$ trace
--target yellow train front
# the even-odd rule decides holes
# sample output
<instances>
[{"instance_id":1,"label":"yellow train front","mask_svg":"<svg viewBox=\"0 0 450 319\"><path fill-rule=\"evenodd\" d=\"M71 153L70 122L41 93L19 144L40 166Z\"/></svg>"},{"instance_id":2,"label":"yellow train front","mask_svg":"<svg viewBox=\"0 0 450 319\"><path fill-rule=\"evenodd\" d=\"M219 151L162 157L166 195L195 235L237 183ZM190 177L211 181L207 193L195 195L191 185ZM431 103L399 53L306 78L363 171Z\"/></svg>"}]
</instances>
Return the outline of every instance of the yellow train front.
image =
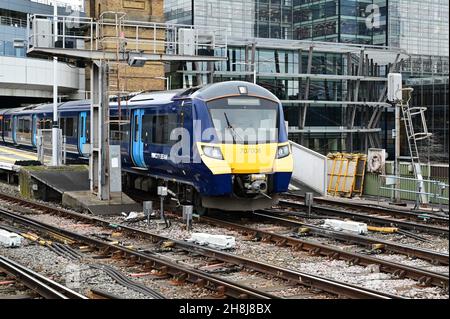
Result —
<instances>
[{"instance_id":1,"label":"yellow train front","mask_svg":"<svg viewBox=\"0 0 450 319\"><path fill-rule=\"evenodd\" d=\"M193 141L192 163L190 175L200 195L202 207L234 211L249 211L271 207L278 202L278 194L288 191L293 168L293 160L281 103L271 92L257 85L245 82L231 81L206 86L190 95L189 99L192 104L193 131Z\"/></svg>"}]
</instances>

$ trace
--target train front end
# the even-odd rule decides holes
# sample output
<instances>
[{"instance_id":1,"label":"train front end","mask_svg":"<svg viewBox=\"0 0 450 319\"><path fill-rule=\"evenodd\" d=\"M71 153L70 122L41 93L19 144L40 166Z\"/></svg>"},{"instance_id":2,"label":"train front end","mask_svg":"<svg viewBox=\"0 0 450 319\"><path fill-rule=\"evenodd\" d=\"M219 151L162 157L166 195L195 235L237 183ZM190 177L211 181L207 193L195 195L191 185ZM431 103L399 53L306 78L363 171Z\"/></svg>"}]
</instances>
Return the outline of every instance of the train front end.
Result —
<instances>
[{"instance_id":1,"label":"train front end","mask_svg":"<svg viewBox=\"0 0 450 319\"><path fill-rule=\"evenodd\" d=\"M249 211L271 207L278 202L278 194L288 191L293 168L293 160L281 104L279 100L269 91L257 85L245 82L232 81L210 85L198 91L193 99L197 123L194 123L194 130L198 133L196 138L194 147L203 167L209 177L201 181L202 187L201 191L203 207L234 211Z\"/></svg>"}]
</instances>

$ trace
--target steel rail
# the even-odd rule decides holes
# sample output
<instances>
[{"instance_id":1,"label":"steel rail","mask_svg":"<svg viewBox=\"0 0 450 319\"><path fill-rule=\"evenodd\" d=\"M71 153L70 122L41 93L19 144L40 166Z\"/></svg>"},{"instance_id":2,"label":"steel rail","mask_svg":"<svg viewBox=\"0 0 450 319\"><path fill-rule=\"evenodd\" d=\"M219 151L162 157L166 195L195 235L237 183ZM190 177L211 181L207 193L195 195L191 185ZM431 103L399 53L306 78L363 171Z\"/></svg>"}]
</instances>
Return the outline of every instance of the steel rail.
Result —
<instances>
[{"instance_id":1,"label":"steel rail","mask_svg":"<svg viewBox=\"0 0 450 319\"><path fill-rule=\"evenodd\" d=\"M49 279L34 271L12 260L0 255L0 267L20 280L24 285L33 290L46 299L88 299L88 298L54 281Z\"/></svg>"},{"instance_id":2,"label":"steel rail","mask_svg":"<svg viewBox=\"0 0 450 319\"><path fill-rule=\"evenodd\" d=\"M91 299L120 299L120 297L116 295L111 294L102 290L96 289L90 289L90 293Z\"/></svg>"},{"instance_id":3,"label":"steel rail","mask_svg":"<svg viewBox=\"0 0 450 319\"><path fill-rule=\"evenodd\" d=\"M248 287L211 275L199 270L192 269L188 269L182 266L162 259L150 254L139 252L135 250L86 236L63 229L10 212L0 208L0 217L8 219L12 221L46 233L55 234L66 237L97 249L101 249L103 253L118 252L124 257L131 256L142 262L146 266L150 268L157 269L171 276L179 276L180 273L185 274L186 280L190 282L224 294L233 298L277 299L277 296Z\"/></svg>"},{"instance_id":4,"label":"steel rail","mask_svg":"<svg viewBox=\"0 0 450 319\"><path fill-rule=\"evenodd\" d=\"M386 214L398 217L399 218L405 218L415 220L422 220L425 215L432 222L438 224L443 224L449 225L449 218L447 217L432 215L429 214L432 212L422 211L411 211L392 208L383 207L375 206L368 204L356 203L352 203L344 201L338 201L330 199L324 198L319 198L315 197L314 200L317 203L326 205L331 206L336 206L345 207L349 208L353 210L362 211L369 213ZM283 198L291 198L294 200L300 200L304 201L304 195L299 195L287 193L288 194L283 195Z\"/></svg>"},{"instance_id":5,"label":"steel rail","mask_svg":"<svg viewBox=\"0 0 450 319\"><path fill-rule=\"evenodd\" d=\"M325 257L344 260L352 264L366 266L375 264L380 266L380 271L392 274L399 278L409 278L417 281L422 284L430 285L440 287L444 289L448 289L449 277L444 275L419 269L412 267L360 254L348 252L335 248L321 244L269 232L229 222L208 217L201 217L200 219L207 223L217 226L225 227L245 233L256 237L260 237L264 242L272 242L280 246L289 246L298 251L303 250L315 255L325 256Z\"/></svg>"},{"instance_id":6,"label":"steel rail","mask_svg":"<svg viewBox=\"0 0 450 319\"><path fill-rule=\"evenodd\" d=\"M154 299L165 299L165 296L150 288L142 284L133 281L128 278L114 268L108 265L100 264L93 264L88 266L92 268L106 272L109 276L122 285L130 289L140 293L151 297Z\"/></svg>"},{"instance_id":7,"label":"steel rail","mask_svg":"<svg viewBox=\"0 0 450 319\"><path fill-rule=\"evenodd\" d=\"M351 212L327 207L312 205L312 209L315 213L324 214L328 216L335 216L349 218L353 220L373 223L378 225L389 226L393 226L405 229L420 231L425 233L449 237L449 228L442 227L420 223L411 222L388 218L377 216L368 215L356 212ZM300 208L306 211L307 207L305 204L280 200L279 204L282 205L294 208ZM285 213L289 213L289 211L279 211Z\"/></svg>"},{"instance_id":8,"label":"steel rail","mask_svg":"<svg viewBox=\"0 0 450 319\"><path fill-rule=\"evenodd\" d=\"M375 245L382 245L382 249L392 252L408 256L409 257L414 257L430 261L435 264L449 265L449 254L441 253L426 249L417 248L406 245L380 239L343 232L331 230L308 224L295 220L281 217L270 211L262 211L253 213L255 216L264 218L274 222L293 227L306 227L312 234L333 239L344 242L348 242L357 244L372 248Z\"/></svg>"},{"instance_id":9,"label":"steel rail","mask_svg":"<svg viewBox=\"0 0 450 319\"><path fill-rule=\"evenodd\" d=\"M370 298L385 299L403 299L395 295L383 293L368 289L314 275L279 267L256 261L250 259L208 248L173 239L121 224L115 224L100 218L77 213L62 209L49 207L42 204L26 201L28 205L40 208L45 208L51 213L70 218L88 222L105 227L117 229L126 232L131 235L150 239L154 241L172 241L178 249L197 253L207 257L214 258L218 260L236 265L242 265L268 275L275 276L285 280L289 280L298 284L318 289L322 291L349 298L366 299ZM11 200L17 199L13 196ZM17 200L24 201L18 197Z\"/></svg>"}]
</instances>

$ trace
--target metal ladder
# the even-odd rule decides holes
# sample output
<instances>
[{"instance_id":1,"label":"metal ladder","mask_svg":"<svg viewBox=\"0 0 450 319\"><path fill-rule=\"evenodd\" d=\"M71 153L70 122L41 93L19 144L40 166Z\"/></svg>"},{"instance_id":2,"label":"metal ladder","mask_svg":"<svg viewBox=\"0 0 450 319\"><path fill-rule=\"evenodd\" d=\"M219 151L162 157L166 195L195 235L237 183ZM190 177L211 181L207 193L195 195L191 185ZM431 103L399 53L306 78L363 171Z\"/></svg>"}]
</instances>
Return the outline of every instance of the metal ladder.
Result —
<instances>
[{"instance_id":1,"label":"metal ladder","mask_svg":"<svg viewBox=\"0 0 450 319\"><path fill-rule=\"evenodd\" d=\"M409 103L411 99L414 89L410 88L407 88L402 90L406 95L406 99L403 99L400 106L402 114L402 119L404 123L410 156L405 158L410 159L415 177L418 181L418 193L426 192L425 185L424 185L419 152L417 144L417 141L427 139L433 135L428 132L425 115L426 107L410 107ZM422 132L415 132L414 127L413 118L418 116L420 117L422 128ZM428 199L426 194L420 194L420 201L424 204L428 204Z\"/></svg>"}]
</instances>

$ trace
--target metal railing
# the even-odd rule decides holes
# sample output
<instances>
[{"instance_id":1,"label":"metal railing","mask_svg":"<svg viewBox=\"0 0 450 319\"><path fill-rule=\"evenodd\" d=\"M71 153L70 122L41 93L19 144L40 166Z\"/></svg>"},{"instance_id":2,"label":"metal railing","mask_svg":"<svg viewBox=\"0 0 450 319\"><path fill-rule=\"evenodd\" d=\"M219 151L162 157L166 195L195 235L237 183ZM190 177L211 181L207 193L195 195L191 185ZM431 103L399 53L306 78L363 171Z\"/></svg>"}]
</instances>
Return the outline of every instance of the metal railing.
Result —
<instances>
[{"instance_id":1,"label":"metal railing","mask_svg":"<svg viewBox=\"0 0 450 319\"><path fill-rule=\"evenodd\" d=\"M415 208L419 208L421 200L420 201L421 196L427 196L430 203L432 202L439 205L439 209L442 210L442 206L446 201L448 205L449 198L448 195L449 185L443 182L435 180L427 180L403 177L399 177L394 175L380 175L378 179L378 195L377 193L378 202L380 202L380 190L386 190L391 191L391 199L393 199L395 192L410 194L414 194L416 203ZM414 183L416 188L415 190L405 189L401 187L396 188L397 181L410 182ZM381 185L382 182L384 186Z\"/></svg>"},{"instance_id":2,"label":"metal railing","mask_svg":"<svg viewBox=\"0 0 450 319\"><path fill-rule=\"evenodd\" d=\"M58 28L57 35L53 33L54 15L34 14L28 16L27 26L29 51L35 47L47 48L66 47L69 42L72 49L75 43L82 43L82 49L112 51L116 52L118 44L124 44L123 49L129 52L140 52L173 55L187 55L198 56L205 55L218 56L226 58L227 50L227 34L225 29L213 29L209 27L126 20L120 13L111 13L111 17L103 16L98 21L91 18L74 16L56 16Z\"/></svg>"},{"instance_id":3,"label":"metal railing","mask_svg":"<svg viewBox=\"0 0 450 319\"><path fill-rule=\"evenodd\" d=\"M27 20L25 19L16 18L3 16L0 16L0 25L13 26L11 27L26 28L27 26Z\"/></svg>"}]
</instances>

